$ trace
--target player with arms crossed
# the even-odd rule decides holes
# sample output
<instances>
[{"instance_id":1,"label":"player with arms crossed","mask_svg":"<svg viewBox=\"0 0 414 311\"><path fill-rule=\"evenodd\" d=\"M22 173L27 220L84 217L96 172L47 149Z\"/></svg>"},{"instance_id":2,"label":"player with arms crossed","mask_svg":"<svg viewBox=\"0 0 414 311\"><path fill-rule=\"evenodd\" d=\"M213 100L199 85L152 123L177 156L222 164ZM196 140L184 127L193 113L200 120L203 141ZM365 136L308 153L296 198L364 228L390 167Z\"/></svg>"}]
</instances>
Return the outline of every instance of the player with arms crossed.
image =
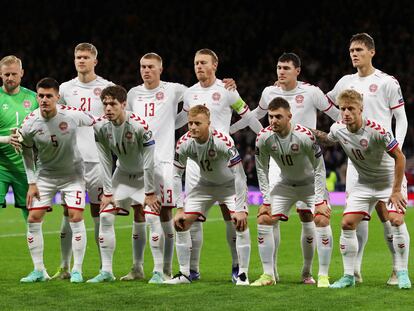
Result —
<instances>
[{"instance_id":1,"label":"player with arms crossed","mask_svg":"<svg viewBox=\"0 0 414 311\"><path fill-rule=\"evenodd\" d=\"M333 103L329 103L323 92L317 87L307 83L297 80L301 70L301 61L298 55L294 53L284 53L278 58L277 67L277 74L278 80L276 85L266 87L263 91L257 108L253 112L259 120L268 113L268 106L272 99L277 97L281 97L288 101L291 107L292 119L292 123L301 125L310 128L316 128L318 111L322 111L336 122L340 113ZM315 247L314 238L316 232L316 246L319 257L319 267L318 286L327 287L329 283L328 275L332 250L332 232L329 218L321 217L316 217L314 220L315 224L310 221L314 218L307 208L305 203L299 201L296 205L302 226L301 239L301 243L304 262L302 270L302 279L305 284L314 284L315 282L311 273ZM275 185L278 181L280 170L273 158L270 158L270 170L276 173L269 175L269 182L271 186ZM231 126L230 133L233 133L246 126L244 120L240 120ZM276 245L280 244L280 231L279 222L274 223L274 236ZM277 253L275 253L275 268L277 265ZM276 281L278 281L278 274L275 270ZM326 199L329 205L328 193L326 193Z\"/></svg>"},{"instance_id":2,"label":"player with arms crossed","mask_svg":"<svg viewBox=\"0 0 414 311\"><path fill-rule=\"evenodd\" d=\"M182 136L177 143L174 165L175 169L174 176L174 192L177 204L177 212L174 218L174 222L177 233L176 248L180 268L180 272L170 280L163 282L167 284L174 284L191 283L190 274L190 259L192 244L190 232L190 228L196 220L204 221L211 206L217 201L225 203L231 214L233 225L237 233L236 244L239 261L239 273L236 281L236 285L249 285L248 276L248 270L250 255L250 235L247 223L247 209L246 205L247 187L244 177L244 172L240 157L232 139L228 136L210 127L210 110L201 104L191 107L188 113L188 120L189 132ZM188 158L192 159L200 168L200 178L188 194L184 207L181 198L182 176L185 171Z\"/></svg>"},{"instance_id":3,"label":"player with arms crossed","mask_svg":"<svg viewBox=\"0 0 414 311\"><path fill-rule=\"evenodd\" d=\"M164 280L162 275L163 263L162 250L163 236L159 217L153 217L152 213L159 214L160 206L155 192L154 179L154 139L147 123L137 115L125 110L127 98L127 92L123 87L115 85L105 88L100 95L104 108L105 116L99 120L94 127L104 178L104 193L102 199L100 215L100 230L99 237L102 263L102 267L99 274L87 282L96 283L116 280L112 271L112 264L115 247L115 232L114 228L115 216L121 209L128 214L131 200L142 202L147 205L146 214L147 222L152 226L159 225L158 230L152 230L151 240L156 244L152 248L154 259L154 275L158 275L161 281L152 283L160 283ZM112 176L112 153L117 156L117 168Z\"/></svg>"},{"instance_id":4,"label":"player with arms crossed","mask_svg":"<svg viewBox=\"0 0 414 311\"><path fill-rule=\"evenodd\" d=\"M288 220L291 206L299 200L307 205L302 208L312 215L318 215L322 222L329 222L330 210L325 199L326 174L321 148L317 145L313 135L308 128L291 122L292 117L289 102L281 97L276 97L268 104L268 114L270 126L262 130L258 135L256 142L256 166L260 187L264 200L264 205L259 209L258 224L258 234L259 250L264 272L260 278L250 285L253 286L263 286L275 284L276 280L274 255L279 245L274 238L274 224L280 220L284 222ZM280 176L275 185L269 185L269 176L280 172ZM281 169L274 172L269 165L270 157L274 160ZM326 283L318 282L318 287L329 287L328 279ZM313 217L308 217L307 222L313 222Z\"/></svg>"},{"instance_id":5,"label":"player with arms crossed","mask_svg":"<svg viewBox=\"0 0 414 311\"><path fill-rule=\"evenodd\" d=\"M90 43L79 43L74 50L74 62L77 73L77 77L60 85L60 102L65 105L75 107L79 110L85 111L97 118L103 115L103 110L100 95L103 88L113 84L113 83L95 74L95 68L98 62L97 58L98 52L95 46ZM99 213L100 197L102 194L102 174L100 170L98 152L94 139L93 128L85 127L87 128L78 128L77 137L77 144L84 163L84 174L86 189L90 203L91 213L94 222L95 234L95 241L99 250L99 243L98 239L99 229ZM70 229L67 209L65 207L61 227L61 264L53 278L65 279L70 277L69 271L71 258L71 245L72 233Z\"/></svg>"},{"instance_id":6,"label":"player with arms crossed","mask_svg":"<svg viewBox=\"0 0 414 311\"><path fill-rule=\"evenodd\" d=\"M16 153L13 147L7 144L11 143L9 134L16 128L20 127L23 120L28 114L38 107L36 100L36 93L21 86L20 84L24 73L21 60L14 55L10 55L0 59L0 74L3 84L0 90L0 102L2 103L0 107L0 136L3 136L0 140L4 145L0 145L0 206L6 208L6 203L5 199L10 185L12 187L14 196L15 206L21 209L24 219L27 220L28 212L26 205L26 195L28 188L27 180L22 158L20 154Z\"/></svg>"},{"instance_id":7,"label":"player with arms crossed","mask_svg":"<svg viewBox=\"0 0 414 311\"><path fill-rule=\"evenodd\" d=\"M354 186L349 190L342 221L342 230L340 240L340 248L343 259L344 275L341 279L332 284L330 288L343 288L355 285L354 269L358 250L358 244L356 228L362 220L369 220L373 209L379 201L387 204L388 214L392 227L393 242L395 251L395 265L399 288L404 289L412 288L408 275L409 235L404 219L404 215L407 202L407 186L404 178L405 162L405 156L398 147L398 143L391 133L376 121L363 117L363 97L358 91L349 89L340 93L337 98L342 117L342 122L338 122L332 125L329 134L318 131L314 133L322 143L339 143L353 164L357 174Z\"/></svg>"},{"instance_id":8,"label":"player with arms crossed","mask_svg":"<svg viewBox=\"0 0 414 311\"><path fill-rule=\"evenodd\" d=\"M254 117L246 103L242 100L238 92L225 89L223 81L216 78L216 73L218 65L218 58L215 52L209 49L202 49L196 52L194 60L194 69L199 82L185 91L183 110L188 112L190 108L196 105L204 105L210 110L211 118L211 127L216 130L221 132L225 135L229 135L230 123L233 110L239 114L242 118L247 120L247 123L256 134L261 130L262 126L258 120ZM192 248L191 255L191 279L196 280L200 278L199 269L200 254L203 240L202 222L196 221L191 227ZM236 245L236 234L228 208L220 202L221 209L226 225L226 235L228 244L231 250L232 258L232 281L236 282L238 274L238 261ZM200 174L199 166L190 159L187 163L186 184L186 193L191 192L191 188L196 184ZM186 117L181 119L177 120L178 127L182 126L187 122Z\"/></svg>"},{"instance_id":9,"label":"player with arms crossed","mask_svg":"<svg viewBox=\"0 0 414 311\"><path fill-rule=\"evenodd\" d=\"M395 136L401 149L403 145L408 125L407 119L404 106L404 101L398 81L393 77L373 67L372 60L375 54L375 43L372 37L366 33L359 33L351 36L349 51L353 67L358 71L354 74L346 75L339 80L333 89L327 95L331 102L336 102L336 99L340 92L346 89L354 89L363 95L363 100L364 108L363 113L364 117L378 121L381 125L390 130L392 129L392 118L395 117ZM392 228L385 203L380 200L376 207L377 213L384 227L384 238L393 258L393 271L387 282L390 285L397 285L398 281L396 275L396 250L393 245ZM368 222L362 220L357 228L358 246L359 244L357 260L355 262L355 274L357 282L362 282L361 270L361 266L364 248L368 239ZM357 173L351 160L348 160L348 167L346 177L346 191L350 192L356 181Z\"/></svg>"},{"instance_id":10,"label":"player with arms crossed","mask_svg":"<svg viewBox=\"0 0 414 311\"><path fill-rule=\"evenodd\" d=\"M27 195L27 206L29 210L27 239L30 253L34 264L34 271L20 281L25 283L30 282L45 281L49 279L43 260L43 250L44 246L42 230L43 219L47 209L51 207L53 199L57 191L64 193L64 198L69 214L70 227L73 233L72 240L72 248L74 259L74 263L71 273L70 281L74 283L83 282L82 271L82 265L86 247L86 241L87 237L83 217L85 202L85 193L83 175L83 163L76 142L76 136L77 128L81 126L92 126L95 118L70 106L57 105L59 98L59 85L57 81L51 78L45 78L36 83L37 97L40 108L28 115L19 131L23 139L23 156L29 187ZM37 162L35 166L34 147L37 151Z\"/></svg>"}]
</instances>

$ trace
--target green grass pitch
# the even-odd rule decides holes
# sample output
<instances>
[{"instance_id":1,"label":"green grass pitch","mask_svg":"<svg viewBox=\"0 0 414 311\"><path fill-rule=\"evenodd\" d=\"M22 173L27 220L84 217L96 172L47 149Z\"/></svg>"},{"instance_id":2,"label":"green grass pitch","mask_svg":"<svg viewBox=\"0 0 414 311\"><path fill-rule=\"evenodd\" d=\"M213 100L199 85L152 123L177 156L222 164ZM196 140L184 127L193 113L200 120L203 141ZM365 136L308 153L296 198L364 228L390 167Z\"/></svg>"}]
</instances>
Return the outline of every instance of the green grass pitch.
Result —
<instances>
[{"instance_id":1,"label":"green grass pitch","mask_svg":"<svg viewBox=\"0 0 414 311\"><path fill-rule=\"evenodd\" d=\"M33 268L25 237L25 226L19 210L10 207L0 210L0 253L1 262L0 287L1 291L0 310L376 310L414 310L414 290L400 290L385 284L391 271L391 257L384 241L382 226L375 214L370 224L370 236L365 252L362 271L365 282L352 288L342 290L320 289L314 286L300 284L301 257L300 244L300 225L298 217L293 212L288 223L281 223L281 245L279 250L278 269L281 280L277 285L263 288L237 287L230 282L231 257L225 240L225 227L218 208L212 208L208 220L204 226L204 243L201 260L201 280L189 285L171 286L146 284L152 270L152 261L148 242L145 257L146 281L105 283L101 284L71 284L67 281L53 281L45 283L27 284L20 284L19 279L29 273ZM117 217L116 228L117 246L114 258L114 274L118 278L128 272L131 266L131 229L132 217ZM43 227L45 242L45 263L49 274L53 274L59 264L59 232L61 217L61 208L55 205L54 211L47 214ZM85 215L88 234L88 244L84 264L84 279L97 275L99 267L98 251L93 238L93 225L88 210ZM332 222L334 238L334 247L330 272L331 282L342 276L342 261L338 247L342 207L334 207ZM249 277L251 282L261 275L262 270L257 246L255 218L257 207L251 206L249 218L252 242L252 248ZM407 222L409 231L414 232L412 211L408 209ZM316 253L312 272L316 278L318 268ZM413 260L410 258L409 271L413 272ZM175 258L174 272L177 272L177 262Z\"/></svg>"}]
</instances>

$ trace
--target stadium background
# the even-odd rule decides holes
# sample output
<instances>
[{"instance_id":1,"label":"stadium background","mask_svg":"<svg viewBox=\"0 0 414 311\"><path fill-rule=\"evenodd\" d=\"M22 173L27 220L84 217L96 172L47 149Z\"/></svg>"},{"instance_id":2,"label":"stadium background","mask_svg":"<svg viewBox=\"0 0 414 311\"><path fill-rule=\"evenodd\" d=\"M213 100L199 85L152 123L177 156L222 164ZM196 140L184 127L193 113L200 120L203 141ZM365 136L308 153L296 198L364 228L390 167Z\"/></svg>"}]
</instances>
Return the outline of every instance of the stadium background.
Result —
<instances>
[{"instance_id":1,"label":"stadium background","mask_svg":"<svg viewBox=\"0 0 414 311\"><path fill-rule=\"evenodd\" d=\"M120 1L116 2L80 1L51 2L44 0L34 2L18 1L8 4L1 20L2 38L0 45L1 56L14 54L22 58L25 71L22 85L34 89L36 82L44 76L54 77L61 83L74 77L73 50L76 44L84 41L91 42L97 46L99 63L96 70L98 74L128 89L140 83L138 59L146 52L153 51L161 55L164 61L163 80L177 82L190 86L196 82L192 64L195 50L205 47L213 49L219 56L218 78L231 77L236 80L239 93L252 109L256 107L263 89L276 80L276 62L279 55L286 51L293 51L302 58L302 72L298 79L317 85L325 92L333 88L337 80L345 74L354 72L349 59L348 51L349 37L356 32L368 32L375 38L377 51L374 61L374 66L397 78L400 82L405 100L409 126L404 147L407 158L407 175L412 191L414 182L414 127L410 121L414 115L410 105L414 99L413 77L414 61L410 52L414 45L413 24L414 3L407 1L384 1L380 3L372 1L357 2L346 0L333 5L330 1L309 2L302 4L274 1L270 4L263 1L226 1L190 2L172 0L167 3L160 1ZM255 136L253 132L245 129L233 136L243 157L249 185L257 186L253 149ZM325 159L328 172L334 171L338 177L334 190L343 191L346 162L343 152L337 148L325 149ZM318 119L318 127L328 131L331 122L327 117L320 115ZM182 128L176 135L184 133Z\"/></svg>"}]
</instances>

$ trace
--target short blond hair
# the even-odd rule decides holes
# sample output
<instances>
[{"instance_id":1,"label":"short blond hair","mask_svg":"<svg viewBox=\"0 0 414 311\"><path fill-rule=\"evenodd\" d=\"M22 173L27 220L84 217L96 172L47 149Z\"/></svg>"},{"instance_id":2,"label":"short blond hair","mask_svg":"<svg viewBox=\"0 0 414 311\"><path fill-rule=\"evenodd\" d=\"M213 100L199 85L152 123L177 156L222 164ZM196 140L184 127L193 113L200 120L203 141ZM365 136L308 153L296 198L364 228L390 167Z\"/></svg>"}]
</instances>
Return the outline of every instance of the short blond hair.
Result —
<instances>
[{"instance_id":1,"label":"short blond hair","mask_svg":"<svg viewBox=\"0 0 414 311\"><path fill-rule=\"evenodd\" d=\"M189 115L195 116L199 114L203 114L206 115L210 120L210 112L208 108L206 106L202 105L198 105L191 107L189 111L188 112Z\"/></svg>"},{"instance_id":2,"label":"short blond hair","mask_svg":"<svg viewBox=\"0 0 414 311\"><path fill-rule=\"evenodd\" d=\"M205 55L210 55L212 58L214 64L218 64L219 60L217 54L212 50L207 48L203 48L203 49L198 50L195 55L200 55L198 54Z\"/></svg>"},{"instance_id":3,"label":"short blond hair","mask_svg":"<svg viewBox=\"0 0 414 311\"><path fill-rule=\"evenodd\" d=\"M97 58L98 53L97 49L93 44L84 42L85 43L79 43L75 48L74 53L76 54L77 51L88 51Z\"/></svg>"},{"instance_id":4,"label":"short blond hair","mask_svg":"<svg viewBox=\"0 0 414 311\"><path fill-rule=\"evenodd\" d=\"M338 106L341 106L341 103L345 103L343 102L350 103L354 103L358 104L362 109L363 105L363 99L362 95L358 92L352 89L347 89L343 91L337 96L337 100Z\"/></svg>"},{"instance_id":5,"label":"short blond hair","mask_svg":"<svg viewBox=\"0 0 414 311\"><path fill-rule=\"evenodd\" d=\"M141 57L141 61L143 59L156 59L161 65L162 68L162 64L163 62L161 56L160 57L157 53L153 52L150 52L145 54Z\"/></svg>"},{"instance_id":6,"label":"short blond hair","mask_svg":"<svg viewBox=\"0 0 414 311\"><path fill-rule=\"evenodd\" d=\"M9 65L14 64L18 64L21 70L22 68L22 64L21 59L13 55L9 55L4 57L0 60L0 67L4 65L8 66Z\"/></svg>"}]
</instances>

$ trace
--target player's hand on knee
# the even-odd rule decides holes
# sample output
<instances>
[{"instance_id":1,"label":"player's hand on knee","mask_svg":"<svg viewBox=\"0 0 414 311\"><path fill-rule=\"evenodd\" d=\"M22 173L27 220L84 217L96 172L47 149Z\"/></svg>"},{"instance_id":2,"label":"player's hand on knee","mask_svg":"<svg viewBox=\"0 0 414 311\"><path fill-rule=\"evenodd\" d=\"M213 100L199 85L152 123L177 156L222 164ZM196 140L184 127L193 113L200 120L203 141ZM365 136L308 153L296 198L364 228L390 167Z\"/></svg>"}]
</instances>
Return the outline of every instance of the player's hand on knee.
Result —
<instances>
[{"instance_id":1,"label":"player's hand on knee","mask_svg":"<svg viewBox=\"0 0 414 311\"><path fill-rule=\"evenodd\" d=\"M144 201L144 206L146 205L155 213L159 214L161 209L161 205L157 198L156 194L148 194L150 195L146 195Z\"/></svg>"},{"instance_id":2,"label":"player's hand on knee","mask_svg":"<svg viewBox=\"0 0 414 311\"><path fill-rule=\"evenodd\" d=\"M267 216L272 217L271 211L271 207L270 205L266 205L264 204L259 207L257 217L259 218L261 216Z\"/></svg>"},{"instance_id":3,"label":"player's hand on knee","mask_svg":"<svg viewBox=\"0 0 414 311\"><path fill-rule=\"evenodd\" d=\"M407 202L404 197L400 191L396 192L392 192L392 193L388 201L388 204L395 208L398 213L405 213Z\"/></svg>"},{"instance_id":4,"label":"player's hand on knee","mask_svg":"<svg viewBox=\"0 0 414 311\"><path fill-rule=\"evenodd\" d=\"M40 200L40 194L37 186L34 182L34 184L29 184L29 186L26 198L26 204L27 208L28 208L32 207L33 201L34 197L35 198L38 200Z\"/></svg>"},{"instance_id":5,"label":"player's hand on knee","mask_svg":"<svg viewBox=\"0 0 414 311\"><path fill-rule=\"evenodd\" d=\"M104 194L101 199L100 210L101 213L108 205L113 204L111 205L115 206L115 201L114 203L113 196L111 195L106 195Z\"/></svg>"},{"instance_id":6,"label":"player's hand on knee","mask_svg":"<svg viewBox=\"0 0 414 311\"><path fill-rule=\"evenodd\" d=\"M175 227L180 229L182 230L184 229L185 221L185 216L184 209L182 208L177 208L177 211L174 217L174 221Z\"/></svg>"},{"instance_id":7,"label":"player's hand on knee","mask_svg":"<svg viewBox=\"0 0 414 311\"><path fill-rule=\"evenodd\" d=\"M235 212L233 215L233 220L235 224L236 230L240 232L245 231L247 228L247 214L244 212Z\"/></svg>"},{"instance_id":8,"label":"player's hand on knee","mask_svg":"<svg viewBox=\"0 0 414 311\"><path fill-rule=\"evenodd\" d=\"M322 215L330 219L331 211L327 204L325 202L315 207L315 215L317 214Z\"/></svg>"}]
</instances>

